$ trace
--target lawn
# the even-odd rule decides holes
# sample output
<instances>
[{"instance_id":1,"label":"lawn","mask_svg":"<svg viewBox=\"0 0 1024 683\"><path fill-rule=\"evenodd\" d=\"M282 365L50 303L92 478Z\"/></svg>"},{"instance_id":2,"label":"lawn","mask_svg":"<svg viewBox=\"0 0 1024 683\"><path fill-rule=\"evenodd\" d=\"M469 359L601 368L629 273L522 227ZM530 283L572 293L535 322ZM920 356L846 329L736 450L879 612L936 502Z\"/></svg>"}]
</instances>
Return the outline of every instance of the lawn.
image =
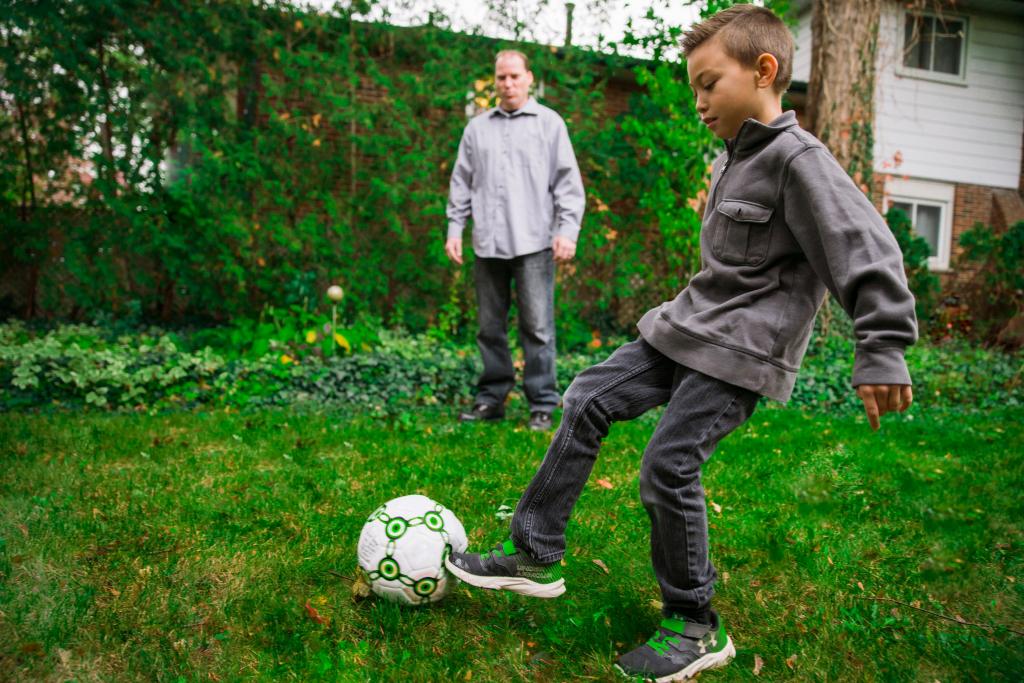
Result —
<instances>
[{"instance_id":1,"label":"lawn","mask_svg":"<svg viewBox=\"0 0 1024 683\"><path fill-rule=\"evenodd\" d=\"M513 506L546 449L548 436L525 431L517 419L494 425L454 425L447 410L430 409L388 417L279 410L248 413L203 412L144 415L86 413L0 414L0 680L153 681L265 680L418 681L614 680L610 663L650 635L657 619L659 595L648 560L648 523L638 495L638 462L658 414L614 427L569 526L565 596L549 602L461 587L430 608L406 608L353 597L356 539L368 513L390 497L418 492L451 506L469 531L471 548L501 540L507 524L502 506ZM1024 668L1024 524L1024 409L985 413L932 410L920 404L873 435L861 418L767 407L723 443L705 469L713 557L721 576L716 600L739 650L729 669L703 674L701 681L1018 681Z\"/></svg>"}]
</instances>

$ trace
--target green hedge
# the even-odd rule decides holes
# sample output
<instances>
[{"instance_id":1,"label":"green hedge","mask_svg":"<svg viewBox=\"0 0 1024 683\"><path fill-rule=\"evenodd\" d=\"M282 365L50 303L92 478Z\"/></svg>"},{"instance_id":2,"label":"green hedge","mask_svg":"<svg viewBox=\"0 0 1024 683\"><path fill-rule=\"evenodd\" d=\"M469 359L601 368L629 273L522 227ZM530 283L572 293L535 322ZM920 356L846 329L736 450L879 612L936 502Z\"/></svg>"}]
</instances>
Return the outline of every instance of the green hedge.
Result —
<instances>
[{"instance_id":1,"label":"green hedge","mask_svg":"<svg viewBox=\"0 0 1024 683\"><path fill-rule=\"evenodd\" d=\"M470 400L480 363L475 348L448 344L426 336L381 331L375 344L353 354L325 357L313 352L300 358L291 348L278 348L258 357L233 356L226 349L190 348L190 335L173 334L154 328L119 334L103 328L81 325L63 325L53 329L34 331L19 321L0 325L0 408L86 407L119 410L144 410L202 406L233 407L298 404L343 404L378 412L419 405L464 403ZM983 409L1024 403L1021 355L980 348L959 340L939 345L918 344L907 353L918 405L958 406ZM817 333L813 338L790 405L848 410L860 409L849 383L853 360L853 342L841 335ZM563 390L580 371L604 359L622 340L615 340L582 352L559 355L558 380Z\"/></svg>"}]
</instances>

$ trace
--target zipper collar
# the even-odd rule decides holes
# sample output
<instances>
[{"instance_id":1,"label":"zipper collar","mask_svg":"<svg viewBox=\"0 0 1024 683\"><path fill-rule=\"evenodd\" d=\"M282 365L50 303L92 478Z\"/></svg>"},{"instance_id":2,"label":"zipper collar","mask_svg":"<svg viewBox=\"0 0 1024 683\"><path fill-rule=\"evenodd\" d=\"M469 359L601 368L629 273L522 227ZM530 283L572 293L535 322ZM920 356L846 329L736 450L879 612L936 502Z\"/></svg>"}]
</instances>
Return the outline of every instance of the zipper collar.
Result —
<instances>
[{"instance_id":1,"label":"zipper collar","mask_svg":"<svg viewBox=\"0 0 1024 683\"><path fill-rule=\"evenodd\" d=\"M734 138L726 141L726 148L730 159L737 155L742 156L757 149L783 131L797 125L796 112L789 110L768 124L764 124L751 117L745 120Z\"/></svg>"}]
</instances>

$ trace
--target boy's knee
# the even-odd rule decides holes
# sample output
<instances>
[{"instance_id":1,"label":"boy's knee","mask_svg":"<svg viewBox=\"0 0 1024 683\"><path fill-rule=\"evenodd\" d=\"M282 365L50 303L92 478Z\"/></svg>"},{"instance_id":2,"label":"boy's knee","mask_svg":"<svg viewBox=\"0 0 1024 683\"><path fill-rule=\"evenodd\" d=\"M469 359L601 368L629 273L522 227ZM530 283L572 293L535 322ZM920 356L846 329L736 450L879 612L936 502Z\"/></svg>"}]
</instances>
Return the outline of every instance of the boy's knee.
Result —
<instances>
[{"instance_id":1,"label":"boy's knee","mask_svg":"<svg viewBox=\"0 0 1024 683\"><path fill-rule=\"evenodd\" d=\"M593 404L598 392L598 384L590 377L590 373L585 370L575 377L566 391L563 396L563 408L566 413L579 409L584 409Z\"/></svg>"},{"instance_id":2,"label":"boy's knee","mask_svg":"<svg viewBox=\"0 0 1024 683\"><path fill-rule=\"evenodd\" d=\"M700 477L700 463L698 459L687 457L685 453L661 451L649 448L644 455L641 466L639 481L642 501L648 502L658 490L673 489L679 488L696 476Z\"/></svg>"}]
</instances>

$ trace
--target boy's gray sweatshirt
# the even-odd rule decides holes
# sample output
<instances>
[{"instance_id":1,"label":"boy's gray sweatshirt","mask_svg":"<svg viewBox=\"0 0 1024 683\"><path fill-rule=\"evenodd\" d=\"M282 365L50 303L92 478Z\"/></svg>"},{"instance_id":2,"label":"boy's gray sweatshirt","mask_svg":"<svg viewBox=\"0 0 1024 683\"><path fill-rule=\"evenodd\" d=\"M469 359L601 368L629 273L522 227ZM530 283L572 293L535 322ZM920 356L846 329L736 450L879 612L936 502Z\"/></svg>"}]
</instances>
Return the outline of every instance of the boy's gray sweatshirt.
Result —
<instances>
[{"instance_id":1,"label":"boy's gray sweatshirt","mask_svg":"<svg viewBox=\"0 0 1024 683\"><path fill-rule=\"evenodd\" d=\"M815 315L828 289L852 318L857 342L852 384L911 384L903 351L918 338L913 297L907 286L901 251L883 219L822 143L798 126L794 112L787 112L768 125L749 118L713 166L711 187L700 234L702 269L675 299L647 312L637 325L643 338L662 353L684 366L785 403L789 398L812 331Z\"/></svg>"}]
</instances>

